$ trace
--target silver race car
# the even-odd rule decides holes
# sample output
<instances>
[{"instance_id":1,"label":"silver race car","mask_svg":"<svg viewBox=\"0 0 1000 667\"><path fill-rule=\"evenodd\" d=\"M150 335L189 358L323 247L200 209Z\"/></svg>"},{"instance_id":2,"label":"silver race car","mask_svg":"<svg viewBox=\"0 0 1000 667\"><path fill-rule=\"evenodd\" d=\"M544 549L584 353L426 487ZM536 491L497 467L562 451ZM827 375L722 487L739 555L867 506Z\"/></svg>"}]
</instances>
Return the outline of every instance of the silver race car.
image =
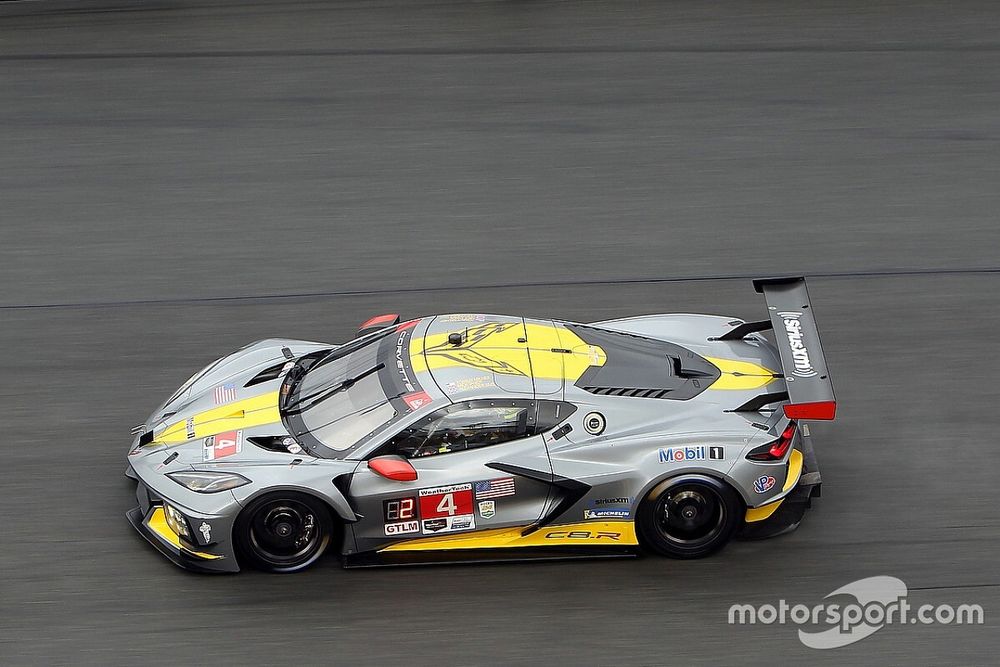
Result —
<instances>
[{"instance_id":1,"label":"silver race car","mask_svg":"<svg viewBox=\"0 0 1000 667\"><path fill-rule=\"evenodd\" d=\"M189 379L135 431L125 474L137 481L138 506L126 514L135 529L174 563L195 571L234 572L245 566L290 573L310 566L331 550L348 566L487 560L634 555L640 548L678 558L700 558L724 546L733 536L766 537L793 529L821 485L806 420L832 420L837 407L803 277L754 280L766 301L769 319L755 322L692 314L650 315L588 324L481 314L440 315L401 322L395 314L371 318L353 341L340 345L292 340L261 340L212 363Z\"/></svg>"}]
</instances>

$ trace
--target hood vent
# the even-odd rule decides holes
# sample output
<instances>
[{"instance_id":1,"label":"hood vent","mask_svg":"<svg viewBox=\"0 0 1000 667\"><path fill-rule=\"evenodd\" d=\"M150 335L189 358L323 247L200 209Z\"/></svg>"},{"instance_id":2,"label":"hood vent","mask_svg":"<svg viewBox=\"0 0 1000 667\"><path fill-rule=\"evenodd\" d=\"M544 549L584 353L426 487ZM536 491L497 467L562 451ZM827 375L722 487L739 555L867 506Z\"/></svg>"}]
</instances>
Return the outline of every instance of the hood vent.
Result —
<instances>
[{"instance_id":1,"label":"hood vent","mask_svg":"<svg viewBox=\"0 0 1000 667\"><path fill-rule=\"evenodd\" d=\"M250 387L262 383L277 379L280 377L285 365L289 362L283 361L275 365L267 368L251 379L243 387Z\"/></svg>"},{"instance_id":2,"label":"hood vent","mask_svg":"<svg viewBox=\"0 0 1000 667\"><path fill-rule=\"evenodd\" d=\"M255 437L247 438L250 442L259 447L266 450L286 454L298 454L303 451L301 447L294 438L287 436Z\"/></svg>"}]
</instances>

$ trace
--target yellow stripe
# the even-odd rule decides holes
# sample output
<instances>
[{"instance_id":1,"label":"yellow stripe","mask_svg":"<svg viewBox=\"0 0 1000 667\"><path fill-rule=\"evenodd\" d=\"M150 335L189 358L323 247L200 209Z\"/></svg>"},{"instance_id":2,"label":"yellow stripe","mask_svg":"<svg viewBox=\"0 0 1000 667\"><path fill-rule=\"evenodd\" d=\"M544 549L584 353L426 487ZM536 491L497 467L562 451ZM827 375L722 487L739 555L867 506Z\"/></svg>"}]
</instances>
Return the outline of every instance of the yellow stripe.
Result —
<instances>
[{"instance_id":1,"label":"yellow stripe","mask_svg":"<svg viewBox=\"0 0 1000 667\"><path fill-rule=\"evenodd\" d=\"M706 357L707 360L718 368L723 374L708 388L718 390L752 390L762 388L776 379L773 371L752 362Z\"/></svg>"},{"instance_id":2,"label":"yellow stripe","mask_svg":"<svg viewBox=\"0 0 1000 667\"><path fill-rule=\"evenodd\" d=\"M544 527L522 536L525 527L487 530L466 534L413 539L388 546L379 552L400 551L460 550L473 549L576 545L581 546L626 546L638 544L633 521L614 522L586 522Z\"/></svg>"},{"instance_id":3,"label":"yellow stripe","mask_svg":"<svg viewBox=\"0 0 1000 667\"><path fill-rule=\"evenodd\" d=\"M782 492L786 492L793 488L800 478L803 464L803 454L798 450L793 449L789 461L789 468L787 477L783 486ZM782 499L757 508L751 508L747 510L745 520L748 522L754 522L761 521L770 517L784 501L784 497Z\"/></svg>"},{"instance_id":4,"label":"yellow stripe","mask_svg":"<svg viewBox=\"0 0 1000 667\"><path fill-rule=\"evenodd\" d=\"M466 332L466 341L459 345L453 345L448 342L449 331L414 339L410 344L411 362L415 372L445 368L468 367L506 375L575 381L591 366L603 366L608 356L600 347L588 344L570 330L550 325L531 323L510 322L478 324L461 330ZM553 352L552 349L567 349L571 353Z\"/></svg>"},{"instance_id":5,"label":"yellow stripe","mask_svg":"<svg viewBox=\"0 0 1000 667\"><path fill-rule=\"evenodd\" d=\"M162 507L156 507L147 522L147 526L159 537L178 550L182 550L186 553L208 560L220 559L222 556L202 552L194 551L183 546L180 542L179 536L171 529L167 523L164 511Z\"/></svg>"},{"instance_id":6,"label":"yellow stripe","mask_svg":"<svg viewBox=\"0 0 1000 667\"><path fill-rule=\"evenodd\" d=\"M278 391L238 401L194 415L194 438L188 437L186 420L182 420L169 426L157 436L154 442L164 444L175 444L185 442L191 439L202 438L227 431L237 430L279 422L280 416L278 409Z\"/></svg>"}]
</instances>

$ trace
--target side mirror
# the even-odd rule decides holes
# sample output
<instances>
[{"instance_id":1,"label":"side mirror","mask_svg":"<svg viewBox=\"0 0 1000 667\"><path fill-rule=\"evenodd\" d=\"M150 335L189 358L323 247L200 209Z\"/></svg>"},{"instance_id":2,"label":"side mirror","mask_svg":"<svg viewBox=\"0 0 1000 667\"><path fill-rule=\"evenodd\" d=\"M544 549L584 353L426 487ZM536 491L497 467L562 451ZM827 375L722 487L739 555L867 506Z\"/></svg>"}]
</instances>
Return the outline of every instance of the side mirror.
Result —
<instances>
[{"instance_id":1,"label":"side mirror","mask_svg":"<svg viewBox=\"0 0 1000 667\"><path fill-rule=\"evenodd\" d=\"M368 467L375 473L385 478L396 481L413 481L417 480L417 472L406 458L396 455L385 455L368 460Z\"/></svg>"},{"instance_id":2,"label":"side mirror","mask_svg":"<svg viewBox=\"0 0 1000 667\"><path fill-rule=\"evenodd\" d=\"M393 326L400 323L400 316L397 314L385 314L375 316L361 324L357 333L356 338L358 338L378 330Z\"/></svg>"}]
</instances>

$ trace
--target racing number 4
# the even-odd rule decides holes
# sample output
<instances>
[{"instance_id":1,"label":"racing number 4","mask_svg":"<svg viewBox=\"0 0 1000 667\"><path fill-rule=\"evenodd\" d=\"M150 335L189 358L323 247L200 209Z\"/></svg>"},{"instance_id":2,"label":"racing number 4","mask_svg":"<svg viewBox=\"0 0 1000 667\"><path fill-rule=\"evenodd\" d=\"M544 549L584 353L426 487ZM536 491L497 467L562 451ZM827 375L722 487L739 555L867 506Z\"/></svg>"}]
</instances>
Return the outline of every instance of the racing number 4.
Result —
<instances>
[{"instance_id":1,"label":"racing number 4","mask_svg":"<svg viewBox=\"0 0 1000 667\"><path fill-rule=\"evenodd\" d=\"M457 506L455 502L453 493L448 493L443 495L436 508L438 513L445 513L450 516L454 516L457 510Z\"/></svg>"}]
</instances>

